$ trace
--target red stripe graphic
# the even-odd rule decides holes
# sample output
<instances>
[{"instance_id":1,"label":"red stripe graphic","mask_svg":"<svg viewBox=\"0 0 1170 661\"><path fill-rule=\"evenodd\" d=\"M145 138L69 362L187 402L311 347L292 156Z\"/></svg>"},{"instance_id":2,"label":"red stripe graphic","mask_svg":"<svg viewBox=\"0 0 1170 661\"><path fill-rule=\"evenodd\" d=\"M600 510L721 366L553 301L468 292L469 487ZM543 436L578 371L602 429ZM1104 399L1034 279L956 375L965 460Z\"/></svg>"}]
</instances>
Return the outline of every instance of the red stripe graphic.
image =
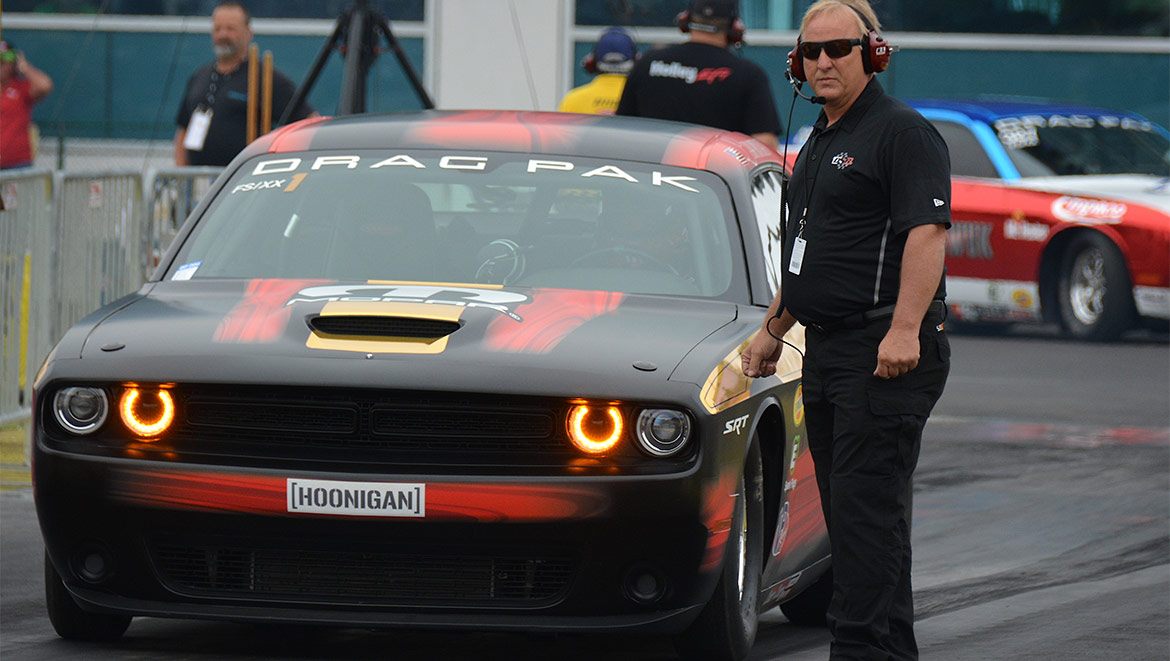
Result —
<instances>
[{"instance_id":1,"label":"red stripe graphic","mask_svg":"<svg viewBox=\"0 0 1170 661\"><path fill-rule=\"evenodd\" d=\"M508 317L498 317L488 327L485 334L485 347L491 350L515 352L547 353L573 331L589 320L615 310L621 303L624 294L612 292L556 290L535 290L533 294L533 300L517 307L515 313L525 320L520 323Z\"/></svg>"},{"instance_id":2,"label":"red stripe graphic","mask_svg":"<svg viewBox=\"0 0 1170 661\"><path fill-rule=\"evenodd\" d=\"M216 342L264 343L276 341L287 325L292 311L285 304L301 289L327 281L320 280L255 279L249 282L244 297L218 325L214 338Z\"/></svg>"}]
</instances>

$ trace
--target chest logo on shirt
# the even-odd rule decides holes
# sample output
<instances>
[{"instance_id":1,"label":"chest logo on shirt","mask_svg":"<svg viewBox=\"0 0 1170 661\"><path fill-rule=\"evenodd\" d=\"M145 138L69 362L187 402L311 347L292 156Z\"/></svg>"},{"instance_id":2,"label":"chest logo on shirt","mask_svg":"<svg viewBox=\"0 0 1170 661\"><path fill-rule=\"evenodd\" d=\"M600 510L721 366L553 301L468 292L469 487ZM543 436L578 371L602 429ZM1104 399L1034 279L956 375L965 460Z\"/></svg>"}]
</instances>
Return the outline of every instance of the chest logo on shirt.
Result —
<instances>
[{"instance_id":1,"label":"chest logo on shirt","mask_svg":"<svg viewBox=\"0 0 1170 661\"><path fill-rule=\"evenodd\" d=\"M832 158L831 163L836 166L840 171L852 165L854 161L853 157L849 156L847 152L841 152Z\"/></svg>"}]
</instances>

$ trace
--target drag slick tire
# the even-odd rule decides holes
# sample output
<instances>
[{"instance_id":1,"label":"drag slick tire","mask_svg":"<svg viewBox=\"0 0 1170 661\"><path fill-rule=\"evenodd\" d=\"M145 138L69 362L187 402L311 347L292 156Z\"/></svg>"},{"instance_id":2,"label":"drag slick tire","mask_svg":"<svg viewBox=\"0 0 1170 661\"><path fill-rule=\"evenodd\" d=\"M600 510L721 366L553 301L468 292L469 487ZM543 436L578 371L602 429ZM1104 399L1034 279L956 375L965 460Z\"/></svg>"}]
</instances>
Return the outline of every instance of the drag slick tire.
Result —
<instances>
[{"instance_id":1,"label":"drag slick tire","mask_svg":"<svg viewBox=\"0 0 1170 661\"><path fill-rule=\"evenodd\" d=\"M1124 260L1117 246L1106 237L1095 232L1085 232L1072 239L1062 256L1058 289L1060 322L1066 334L1070 337L1083 340L1108 341L1116 339L1133 325L1135 317L1132 289Z\"/></svg>"},{"instance_id":2,"label":"drag slick tire","mask_svg":"<svg viewBox=\"0 0 1170 661\"><path fill-rule=\"evenodd\" d=\"M72 598L46 552L44 558L44 571L46 604L49 618L55 631L60 637L71 640L104 641L117 639L127 630L132 618L127 616L93 613L82 610Z\"/></svg>"},{"instance_id":3,"label":"drag slick tire","mask_svg":"<svg viewBox=\"0 0 1170 661\"><path fill-rule=\"evenodd\" d=\"M739 482L729 539L721 575L712 597L691 626L675 638L675 647L682 658L695 661L743 661L750 652L758 629L760 584L763 562L763 471L758 438L753 438Z\"/></svg>"}]
</instances>

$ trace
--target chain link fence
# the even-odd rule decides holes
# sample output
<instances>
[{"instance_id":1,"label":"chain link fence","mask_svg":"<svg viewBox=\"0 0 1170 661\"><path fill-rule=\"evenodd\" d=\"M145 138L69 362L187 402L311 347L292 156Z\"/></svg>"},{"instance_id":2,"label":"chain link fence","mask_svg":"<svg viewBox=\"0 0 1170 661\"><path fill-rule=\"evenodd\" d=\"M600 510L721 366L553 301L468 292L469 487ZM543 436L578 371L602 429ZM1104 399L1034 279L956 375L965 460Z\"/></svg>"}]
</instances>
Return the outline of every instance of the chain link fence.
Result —
<instances>
[{"instance_id":1,"label":"chain link fence","mask_svg":"<svg viewBox=\"0 0 1170 661\"><path fill-rule=\"evenodd\" d=\"M30 405L33 376L51 347L69 327L94 310L138 289L152 272L181 225L206 192L221 169L201 167L184 168L162 167L145 170L96 170L88 172L54 171L42 168L0 172L0 195L5 207L0 213L0 372L0 424L26 416Z\"/></svg>"}]
</instances>

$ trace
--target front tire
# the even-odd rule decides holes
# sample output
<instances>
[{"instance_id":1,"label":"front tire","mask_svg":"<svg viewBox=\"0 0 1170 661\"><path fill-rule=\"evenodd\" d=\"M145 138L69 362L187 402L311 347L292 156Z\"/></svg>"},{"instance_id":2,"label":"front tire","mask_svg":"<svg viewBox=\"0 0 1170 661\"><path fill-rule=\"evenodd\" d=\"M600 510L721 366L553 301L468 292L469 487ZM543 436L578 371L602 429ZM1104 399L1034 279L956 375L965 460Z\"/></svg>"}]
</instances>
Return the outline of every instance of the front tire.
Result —
<instances>
[{"instance_id":1,"label":"front tire","mask_svg":"<svg viewBox=\"0 0 1170 661\"><path fill-rule=\"evenodd\" d=\"M693 624L675 639L675 647L682 658L697 661L741 661L747 657L753 645L758 626L760 581L763 563L763 470L758 438L753 438L739 483L729 540L721 575L712 597Z\"/></svg>"},{"instance_id":2,"label":"front tire","mask_svg":"<svg viewBox=\"0 0 1170 661\"><path fill-rule=\"evenodd\" d=\"M1062 256L1058 292L1061 327L1070 338L1094 341L1110 341L1116 339L1133 325L1135 313L1130 279L1122 256L1116 245L1103 235L1094 232L1081 234L1072 240Z\"/></svg>"},{"instance_id":3,"label":"front tire","mask_svg":"<svg viewBox=\"0 0 1170 661\"><path fill-rule=\"evenodd\" d=\"M46 552L44 558L44 570L46 605L50 621L54 629L59 636L66 639L89 641L105 641L117 639L127 630L133 618L126 616L92 613L82 610L72 598Z\"/></svg>"}]
</instances>

